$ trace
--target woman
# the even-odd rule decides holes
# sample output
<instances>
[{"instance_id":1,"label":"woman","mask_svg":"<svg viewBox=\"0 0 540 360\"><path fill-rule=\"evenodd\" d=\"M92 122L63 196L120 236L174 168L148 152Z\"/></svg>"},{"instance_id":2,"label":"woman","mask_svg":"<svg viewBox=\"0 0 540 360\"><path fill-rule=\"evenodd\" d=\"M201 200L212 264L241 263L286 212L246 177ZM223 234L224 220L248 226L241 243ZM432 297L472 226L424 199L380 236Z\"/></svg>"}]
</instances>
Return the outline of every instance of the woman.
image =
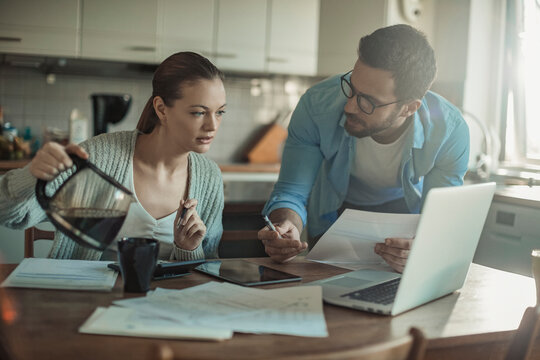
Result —
<instances>
[{"instance_id":1,"label":"woman","mask_svg":"<svg viewBox=\"0 0 540 360\"><path fill-rule=\"evenodd\" d=\"M136 200L132 205L117 238L125 236L153 238L160 241L159 259L176 260L191 260L217 257L217 249L222 232L223 186L220 170L216 164L200 155L208 150L220 124L226 105L222 73L206 58L192 52L180 52L169 57L160 64L153 77L153 92L142 113L136 130L99 135L79 145L71 144L65 147L51 141L42 147L28 166L7 173L0 183L0 217L3 225L15 228L27 228L46 219L45 214L36 201L34 191L36 179L51 180L60 172L73 165L68 153L72 153L89 160L134 193ZM116 258L115 247L102 252L83 247L57 231L49 257L94 260L111 260Z\"/></svg>"}]
</instances>

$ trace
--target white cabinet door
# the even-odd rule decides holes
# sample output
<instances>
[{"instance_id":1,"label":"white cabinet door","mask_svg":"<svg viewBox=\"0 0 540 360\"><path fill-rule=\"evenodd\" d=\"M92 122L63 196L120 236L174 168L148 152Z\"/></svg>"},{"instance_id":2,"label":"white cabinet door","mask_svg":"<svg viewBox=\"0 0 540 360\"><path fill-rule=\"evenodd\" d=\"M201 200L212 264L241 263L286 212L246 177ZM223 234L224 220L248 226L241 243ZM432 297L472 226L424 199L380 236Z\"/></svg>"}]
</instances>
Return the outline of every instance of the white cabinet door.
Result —
<instances>
[{"instance_id":1,"label":"white cabinet door","mask_svg":"<svg viewBox=\"0 0 540 360\"><path fill-rule=\"evenodd\" d=\"M319 0L270 0L270 27L268 52L267 61L267 71L271 73L284 73L306 75L315 75L317 71L317 65L319 10Z\"/></svg>"},{"instance_id":2,"label":"white cabinet door","mask_svg":"<svg viewBox=\"0 0 540 360\"><path fill-rule=\"evenodd\" d=\"M158 28L157 33L158 49L158 62L162 61L171 54L181 51L193 51L206 56L211 56L213 49L213 44L216 0L158 0Z\"/></svg>"},{"instance_id":3,"label":"white cabinet door","mask_svg":"<svg viewBox=\"0 0 540 360\"><path fill-rule=\"evenodd\" d=\"M157 57L156 46L157 0L84 0L82 16L82 32L81 53L83 58L118 60L133 62L155 63Z\"/></svg>"},{"instance_id":4,"label":"white cabinet door","mask_svg":"<svg viewBox=\"0 0 540 360\"><path fill-rule=\"evenodd\" d=\"M73 57L78 56L79 44L79 16L80 0L0 0L0 52L11 53L51 55Z\"/></svg>"},{"instance_id":5,"label":"white cabinet door","mask_svg":"<svg viewBox=\"0 0 540 360\"><path fill-rule=\"evenodd\" d=\"M385 25L386 21L387 0L321 0L320 9L321 14L319 28L318 75L328 76L346 72L352 69L357 59L357 49L360 38Z\"/></svg>"},{"instance_id":6,"label":"white cabinet door","mask_svg":"<svg viewBox=\"0 0 540 360\"><path fill-rule=\"evenodd\" d=\"M267 4L266 0L218 0L218 19L215 56L216 65L222 70L228 70L251 71L260 72L264 71L265 65L266 24L267 16L266 17Z\"/></svg>"}]
</instances>

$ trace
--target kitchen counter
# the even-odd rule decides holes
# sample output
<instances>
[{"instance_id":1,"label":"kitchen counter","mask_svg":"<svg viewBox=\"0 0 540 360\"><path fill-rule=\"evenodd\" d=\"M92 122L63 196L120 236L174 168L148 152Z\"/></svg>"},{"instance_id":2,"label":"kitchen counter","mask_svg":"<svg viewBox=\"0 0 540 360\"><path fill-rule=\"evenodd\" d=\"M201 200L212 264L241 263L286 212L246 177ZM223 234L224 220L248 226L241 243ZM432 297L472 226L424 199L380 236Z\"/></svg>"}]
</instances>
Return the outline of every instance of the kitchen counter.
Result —
<instances>
[{"instance_id":1,"label":"kitchen counter","mask_svg":"<svg viewBox=\"0 0 540 360\"><path fill-rule=\"evenodd\" d=\"M222 172L234 172L263 173L279 173L280 168L280 164L262 164L240 163L234 163L230 164L218 164Z\"/></svg>"},{"instance_id":2,"label":"kitchen counter","mask_svg":"<svg viewBox=\"0 0 540 360\"><path fill-rule=\"evenodd\" d=\"M540 186L536 186L530 187L526 185L508 185L506 186L498 186L496 192L494 196L494 201L498 201L512 204L535 208L540 208Z\"/></svg>"},{"instance_id":3,"label":"kitchen counter","mask_svg":"<svg viewBox=\"0 0 540 360\"><path fill-rule=\"evenodd\" d=\"M2 174L10 170L20 168L25 166L29 163L31 159L23 159L21 160L0 160L0 174Z\"/></svg>"}]
</instances>

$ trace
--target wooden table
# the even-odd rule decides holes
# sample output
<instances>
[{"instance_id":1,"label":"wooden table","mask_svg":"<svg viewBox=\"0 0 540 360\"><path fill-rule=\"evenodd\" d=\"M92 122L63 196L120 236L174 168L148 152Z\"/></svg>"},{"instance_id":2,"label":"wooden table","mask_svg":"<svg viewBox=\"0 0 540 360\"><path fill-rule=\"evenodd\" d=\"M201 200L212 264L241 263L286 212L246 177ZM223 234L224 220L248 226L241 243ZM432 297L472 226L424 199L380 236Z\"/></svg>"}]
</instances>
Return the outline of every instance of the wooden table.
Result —
<instances>
[{"instance_id":1,"label":"wooden table","mask_svg":"<svg viewBox=\"0 0 540 360\"><path fill-rule=\"evenodd\" d=\"M382 316L329 305L323 307L329 331L329 338L311 338L276 335L235 334L231 340L219 342L144 339L140 338L78 334L78 327L87 319L97 306L109 306L113 300L141 295L123 293L119 279L111 293L9 288L4 292L15 304L18 316L14 324L7 327L8 341L18 359L116 359L150 359L151 351L160 343L167 343L181 359L275 359L280 357L349 349L369 345L403 336L412 325L422 328L430 340L427 357L431 359L501 359L513 332L517 327L525 308L535 303L534 279L473 264L464 287L459 291L395 317ZM303 276L305 282L340 274L348 270L298 259L288 264L281 265L273 263L269 258L257 258L250 261ZM154 282L152 287L174 288L178 289L196 285L212 280L207 275L195 273L186 277ZM0 265L2 279L13 269L15 265ZM266 287L295 286L291 284L273 285Z\"/></svg>"}]
</instances>

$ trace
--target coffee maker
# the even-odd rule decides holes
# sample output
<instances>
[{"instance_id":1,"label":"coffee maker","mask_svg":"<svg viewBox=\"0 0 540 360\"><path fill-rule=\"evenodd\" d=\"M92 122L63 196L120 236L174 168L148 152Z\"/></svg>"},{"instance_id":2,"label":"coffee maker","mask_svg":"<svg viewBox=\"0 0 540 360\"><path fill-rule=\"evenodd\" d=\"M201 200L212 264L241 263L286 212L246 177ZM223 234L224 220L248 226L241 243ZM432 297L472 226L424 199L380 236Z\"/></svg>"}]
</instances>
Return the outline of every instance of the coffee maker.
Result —
<instances>
[{"instance_id":1,"label":"coffee maker","mask_svg":"<svg viewBox=\"0 0 540 360\"><path fill-rule=\"evenodd\" d=\"M94 131L94 136L102 133L106 133L108 124L115 124L121 121L125 116L131 104L132 98L130 94L92 94L91 96L93 107Z\"/></svg>"}]
</instances>

